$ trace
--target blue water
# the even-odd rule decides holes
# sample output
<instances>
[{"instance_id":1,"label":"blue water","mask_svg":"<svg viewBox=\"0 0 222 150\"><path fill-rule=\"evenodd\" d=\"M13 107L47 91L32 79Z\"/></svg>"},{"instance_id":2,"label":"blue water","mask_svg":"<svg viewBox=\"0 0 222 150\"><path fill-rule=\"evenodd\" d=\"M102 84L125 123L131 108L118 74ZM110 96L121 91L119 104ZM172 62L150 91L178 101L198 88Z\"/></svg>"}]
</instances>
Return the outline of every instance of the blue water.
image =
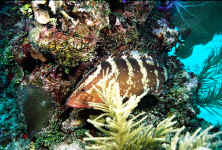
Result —
<instances>
[{"instance_id":1,"label":"blue water","mask_svg":"<svg viewBox=\"0 0 222 150\"><path fill-rule=\"evenodd\" d=\"M212 51L216 51L220 49L222 46L222 34L215 34L212 39L211 41L210 41L206 44L195 45L193 48L193 51L191 56L185 59L181 59L181 63L182 61L185 65L186 69L196 73L197 74L199 74L203 67L204 62L212 52Z\"/></svg>"}]
</instances>

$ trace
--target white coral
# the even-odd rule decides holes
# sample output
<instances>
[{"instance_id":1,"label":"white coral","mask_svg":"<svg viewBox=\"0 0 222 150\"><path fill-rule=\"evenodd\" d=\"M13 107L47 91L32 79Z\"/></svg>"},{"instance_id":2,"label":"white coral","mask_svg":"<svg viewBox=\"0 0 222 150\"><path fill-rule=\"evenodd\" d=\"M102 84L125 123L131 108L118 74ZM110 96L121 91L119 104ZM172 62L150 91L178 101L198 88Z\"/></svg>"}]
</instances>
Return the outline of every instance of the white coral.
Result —
<instances>
[{"instance_id":1,"label":"white coral","mask_svg":"<svg viewBox=\"0 0 222 150\"><path fill-rule=\"evenodd\" d=\"M61 143L61 144L54 146L53 150L82 150L82 148L81 148L75 143L69 144L65 143Z\"/></svg>"}]
</instances>

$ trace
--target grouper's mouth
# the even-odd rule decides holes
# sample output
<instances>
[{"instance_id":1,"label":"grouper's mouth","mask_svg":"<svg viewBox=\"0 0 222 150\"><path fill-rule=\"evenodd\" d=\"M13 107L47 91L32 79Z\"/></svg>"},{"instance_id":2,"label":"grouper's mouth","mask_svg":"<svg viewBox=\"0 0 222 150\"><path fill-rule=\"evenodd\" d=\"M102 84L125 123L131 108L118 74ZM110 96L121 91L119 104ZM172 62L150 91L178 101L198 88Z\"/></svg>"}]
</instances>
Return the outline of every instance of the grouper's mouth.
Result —
<instances>
[{"instance_id":1,"label":"grouper's mouth","mask_svg":"<svg viewBox=\"0 0 222 150\"><path fill-rule=\"evenodd\" d=\"M69 107L76 108L92 108L87 104L83 104L79 103L76 101L75 101L68 99L65 105Z\"/></svg>"}]
</instances>

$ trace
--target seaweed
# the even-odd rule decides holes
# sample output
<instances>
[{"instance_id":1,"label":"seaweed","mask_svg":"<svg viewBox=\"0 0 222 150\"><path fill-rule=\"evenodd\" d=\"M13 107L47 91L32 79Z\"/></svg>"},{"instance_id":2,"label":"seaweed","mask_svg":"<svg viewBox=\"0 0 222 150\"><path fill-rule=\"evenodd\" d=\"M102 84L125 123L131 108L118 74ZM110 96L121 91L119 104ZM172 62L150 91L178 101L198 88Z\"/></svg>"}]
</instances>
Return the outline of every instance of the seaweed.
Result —
<instances>
[{"instance_id":1,"label":"seaweed","mask_svg":"<svg viewBox=\"0 0 222 150\"><path fill-rule=\"evenodd\" d=\"M217 51L215 50L210 54L204 63L204 65L201 71L198 75L198 86L195 92L194 91L194 96L193 103L205 109L209 112L211 113L215 113L221 116L222 114L220 114L213 108L217 108L221 109L222 107L222 81L221 83L222 75L222 47L221 49Z\"/></svg>"}]
</instances>

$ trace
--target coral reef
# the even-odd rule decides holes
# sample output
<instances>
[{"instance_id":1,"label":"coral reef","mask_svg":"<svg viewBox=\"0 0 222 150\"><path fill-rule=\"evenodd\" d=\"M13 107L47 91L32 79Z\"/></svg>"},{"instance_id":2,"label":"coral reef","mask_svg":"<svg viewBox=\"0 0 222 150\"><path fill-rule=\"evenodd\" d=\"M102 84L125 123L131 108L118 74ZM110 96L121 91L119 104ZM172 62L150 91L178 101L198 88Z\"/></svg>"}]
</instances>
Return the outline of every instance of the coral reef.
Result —
<instances>
[{"instance_id":1,"label":"coral reef","mask_svg":"<svg viewBox=\"0 0 222 150\"><path fill-rule=\"evenodd\" d=\"M33 9L35 17L35 20L41 24L48 24L51 20L51 27L49 27L37 24L29 33L29 42L31 42L35 45L43 52L48 52L56 57L56 62L61 65L68 67L74 67L78 65L82 62L90 61L96 56L94 51L100 30L107 26L108 26L109 21L108 17L109 13L109 9L107 3L105 2L90 1L82 2L75 1L71 2L58 1L51 1L47 6L45 0L40 3L33 1L31 5L34 5ZM45 6L45 7L50 7L52 12L58 17L50 18L49 13L45 10L38 9L40 4ZM57 28L58 23L61 27ZM71 16L68 14L71 13Z\"/></svg>"},{"instance_id":2,"label":"coral reef","mask_svg":"<svg viewBox=\"0 0 222 150\"><path fill-rule=\"evenodd\" d=\"M61 130L66 133L70 133L84 126L85 123L83 118L81 118L81 116L78 111L73 111L69 114L69 118L67 118L63 123L62 121Z\"/></svg>"},{"instance_id":3,"label":"coral reef","mask_svg":"<svg viewBox=\"0 0 222 150\"><path fill-rule=\"evenodd\" d=\"M221 136L221 132L217 132L215 128L208 128L208 124L196 117L199 112L199 106L206 106L220 104L220 99L216 101L222 90L209 92L211 97L215 96L213 100L205 99L192 99L201 96L195 93L200 91L200 83L212 77L210 68L214 68L216 62L220 62L221 55L212 55L202 75L196 77L192 72L185 71L184 66L176 56L168 56L168 52L180 42L181 32L175 30L170 18L158 11L154 1L125 1L119 2L90 0L82 1L49 0L35 1L20 1L14 0L11 5L0 11L0 16L4 18L8 17L8 21L1 23L0 29L5 31L0 32L0 37L5 39L0 42L0 142L0 149L28 149L32 150L43 149L74 149L78 150L87 149L156 149L170 150L197 149L220 149L217 136ZM94 84L90 86L103 103L91 103L91 99L86 104L97 110L87 109L73 109L65 106L66 101L73 91L77 91L87 77L97 77L99 68L106 66L110 69L107 73L120 74L121 78L117 79L113 76L107 79L107 83L100 88ZM133 69L137 70L132 79L136 81L141 82L139 92L134 89L127 93L129 85L125 82ZM82 101L92 98L85 94L80 95ZM222 70L216 67L211 71ZM150 93L143 92L150 88ZM115 66L115 61L118 69L114 70ZM105 75L105 69L100 75ZM150 81L149 85L144 83Z\"/></svg>"},{"instance_id":4,"label":"coral reef","mask_svg":"<svg viewBox=\"0 0 222 150\"><path fill-rule=\"evenodd\" d=\"M16 87L18 87L23 78L23 73L22 68L15 64L14 58L11 50L12 48L7 41L5 44L4 42L3 48L0 48L0 101L0 127L1 125L0 132L0 141L1 149L14 139L15 141L15 138L20 137L25 133L26 128L26 124L25 124L23 115L17 103L16 98Z\"/></svg>"},{"instance_id":5,"label":"coral reef","mask_svg":"<svg viewBox=\"0 0 222 150\"><path fill-rule=\"evenodd\" d=\"M134 50L137 50L142 51L144 47L140 46L144 44L141 41L141 34L138 29L138 26L144 24L147 18L150 14L153 8L154 4L152 1L148 1L144 2L140 1L142 2L136 2L128 3L121 8L122 7L116 6L110 6L111 11L109 19L110 19L110 23L111 27L105 28L100 32L99 40L96 51L97 51L99 55L115 55L113 56L119 55L123 52Z\"/></svg>"}]
</instances>

